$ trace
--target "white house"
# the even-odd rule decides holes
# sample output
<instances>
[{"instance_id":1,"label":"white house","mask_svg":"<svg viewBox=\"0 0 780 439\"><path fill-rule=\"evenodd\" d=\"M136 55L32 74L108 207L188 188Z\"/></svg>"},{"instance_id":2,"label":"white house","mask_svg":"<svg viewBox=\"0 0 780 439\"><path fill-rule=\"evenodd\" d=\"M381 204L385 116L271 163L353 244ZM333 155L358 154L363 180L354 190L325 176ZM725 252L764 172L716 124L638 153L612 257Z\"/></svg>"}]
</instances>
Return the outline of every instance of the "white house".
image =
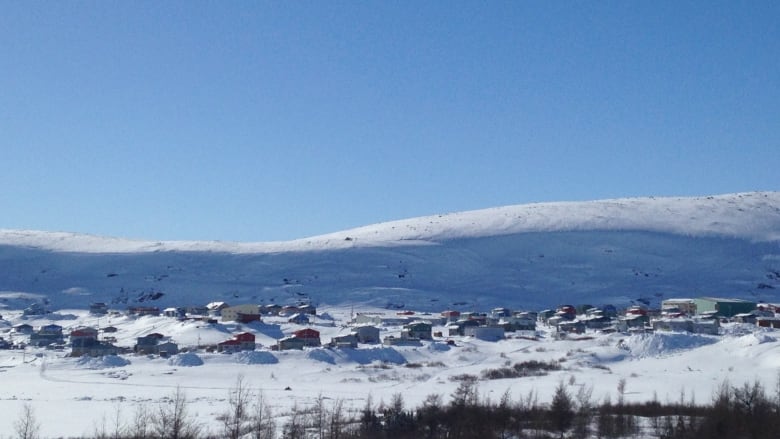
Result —
<instances>
[{"instance_id":1,"label":"white house","mask_svg":"<svg viewBox=\"0 0 780 439\"><path fill-rule=\"evenodd\" d=\"M243 305L238 305L222 308L221 313L221 321L225 322L238 321L240 315L260 315L260 310L258 304L241 304Z\"/></svg>"},{"instance_id":2,"label":"white house","mask_svg":"<svg viewBox=\"0 0 780 439\"><path fill-rule=\"evenodd\" d=\"M499 326L470 326L464 328L465 334L467 336L471 336L477 339L485 341L497 341L505 338L505 331L503 327Z\"/></svg>"}]
</instances>

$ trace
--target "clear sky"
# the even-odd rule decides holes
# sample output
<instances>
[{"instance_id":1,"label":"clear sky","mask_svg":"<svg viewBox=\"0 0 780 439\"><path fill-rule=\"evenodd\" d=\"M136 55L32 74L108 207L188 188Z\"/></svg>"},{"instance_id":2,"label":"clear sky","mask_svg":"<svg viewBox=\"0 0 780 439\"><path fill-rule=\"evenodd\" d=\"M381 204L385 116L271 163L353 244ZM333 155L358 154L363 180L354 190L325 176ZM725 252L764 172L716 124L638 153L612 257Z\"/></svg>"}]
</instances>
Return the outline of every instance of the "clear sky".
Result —
<instances>
[{"instance_id":1,"label":"clear sky","mask_svg":"<svg viewBox=\"0 0 780 439\"><path fill-rule=\"evenodd\" d=\"M758 190L780 190L780 2L772 1L288 1L0 1L0 228L79 232L142 239L268 241L301 238L389 220L522 203L641 196L705 195Z\"/></svg>"}]
</instances>

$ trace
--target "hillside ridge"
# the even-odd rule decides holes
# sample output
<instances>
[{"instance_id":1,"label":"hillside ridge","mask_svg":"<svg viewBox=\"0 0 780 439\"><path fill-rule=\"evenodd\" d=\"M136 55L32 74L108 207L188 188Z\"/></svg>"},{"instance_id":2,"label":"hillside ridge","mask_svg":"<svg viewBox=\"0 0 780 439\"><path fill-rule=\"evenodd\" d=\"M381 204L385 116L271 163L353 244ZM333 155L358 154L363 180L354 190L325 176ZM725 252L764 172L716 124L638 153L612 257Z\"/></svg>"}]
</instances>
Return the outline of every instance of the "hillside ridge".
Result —
<instances>
[{"instance_id":1,"label":"hillside ridge","mask_svg":"<svg viewBox=\"0 0 780 439\"><path fill-rule=\"evenodd\" d=\"M166 251L203 251L237 253L265 253L346 248L358 246L385 246L433 243L454 239L497 236L519 233L585 231L643 231L668 233L692 236L721 236L760 241L780 241L780 192L750 192L698 197L658 197L624 198L587 201L532 203L417 217L380 223L291 241L261 242L199 241L150 241L64 232L0 229L0 244L58 251L97 253L151 252Z\"/></svg>"},{"instance_id":2,"label":"hillside ridge","mask_svg":"<svg viewBox=\"0 0 780 439\"><path fill-rule=\"evenodd\" d=\"M780 192L760 192L695 198L639 198L582 202L545 203L503 207L393 221L294 241L269 243L138 241L68 233L1 230L0 239L0 307L24 307L37 300L55 307L83 307L92 302L105 302L120 308L133 305L177 306L200 305L219 300L231 303L296 303L302 301L333 305L367 303L382 307L440 310L444 308L479 309L501 306L531 309L567 303L629 304L639 300L659 301L665 297L721 296L780 302Z\"/></svg>"}]
</instances>

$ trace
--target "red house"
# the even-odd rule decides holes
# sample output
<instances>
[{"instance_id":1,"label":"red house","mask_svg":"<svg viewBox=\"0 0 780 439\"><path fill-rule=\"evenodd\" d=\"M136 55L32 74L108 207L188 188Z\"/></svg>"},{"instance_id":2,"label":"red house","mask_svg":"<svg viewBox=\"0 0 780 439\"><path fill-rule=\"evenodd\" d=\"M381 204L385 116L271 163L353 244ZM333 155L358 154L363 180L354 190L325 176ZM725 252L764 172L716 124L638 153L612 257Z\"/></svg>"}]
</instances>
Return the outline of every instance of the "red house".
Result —
<instances>
[{"instance_id":1,"label":"red house","mask_svg":"<svg viewBox=\"0 0 780 439\"><path fill-rule=\"evenodd\" d=\"M309 328L294 331L293 335L294 337L304 341L305 346L310 346L315 347L321 345L320 338L320 333L316 330Z\"/></svg>"},{"instance_id":2,"label":"red house","mask_svg":"<svg viewBox=\"0 0 780 439\"><path fill-rule=\"evenodd\" d=\"M255 341L255 334L245 332L234 336L233 339L222 342L217 345L218 352L235 352L247 350L250 351L254 351L256 346Z\"/></svg>"},{"instance_id":3,"label":"red house","mask_svg":"<svg viewBox=\"0 0 780 439\"><path fill-rule=\"evenodd\" d=\"M239 342L241 350L255 350L255 339L256 341L255 335L251 333L245 332L234 336L234 339Z\"/></svg>"},{"instance_id":4,"label":"red house","mask_svg":"<svg viewBox=\"0 0 780 439\"><path fill-rule=\"evenodd\" d=\"M218 343L217 348L217 352L225 352L232 353L240 351L240 341L233 339Z\"/></svg>"},{"instance_id":5,"label":"red house","mask_svg":"<svg viewBox=\"0 0 780 439\"><path fill-rule=\"evenodd\" d=\"M78 340L97 340L98 336L98 332L97 329L90 327L80 327L71 331L70 335L70 339L71 343Z\"/></svg>"}]
</instances>

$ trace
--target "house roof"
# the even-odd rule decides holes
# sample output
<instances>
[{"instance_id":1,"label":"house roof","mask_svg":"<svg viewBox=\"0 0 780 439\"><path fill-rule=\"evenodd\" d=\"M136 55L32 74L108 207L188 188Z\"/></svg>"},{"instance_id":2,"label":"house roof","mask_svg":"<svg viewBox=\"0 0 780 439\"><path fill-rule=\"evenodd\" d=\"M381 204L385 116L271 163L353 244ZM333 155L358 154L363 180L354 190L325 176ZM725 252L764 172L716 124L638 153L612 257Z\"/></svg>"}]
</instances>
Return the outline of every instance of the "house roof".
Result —
<instances>
[{"instance_id":1,"label":"house roof","mask_svg":"<svg viewBox=\"0 0 780 439\"><path fill-rule=\"evenodd\" d=\"M206 305L206 309L207 308L211 310L215 310L223 308L228 306L229 305L225 302L211 302Z\"/></svg>"},{"instance_id":2,"label":"house roof","mask_svg":"<svg viewBox=\"0 0 780 439\"><path fill-rule=\"evenodd\" d=\"M82 337L87 336L89 337L96 336L98 332L96 329L92 328L78 328L73 330L72 330L70 334L71 337Z\"/></svg>"},{"instance_id":3,"label":"house roof","mask_svg":"<svg viewBox=\"0 0 780 439\"><path fill-rule=\"evenodd\" d=\"M709 301L723 303L741 303L748 304L755 303L750 301L741 299L729 298L706 297L701 297L696 300L700 300Z\"/></svg>"},{"instance_id":4,"label":"house roof","mask_svg":"<svg viewBox=\"0 0 780 439\"><path fill-rule=\"evenodd\" d=\"M289 321L309 321L309 318L307 314L301 313L296 313L291 316L290 315Z\"/></svg>"}]
</instances>

